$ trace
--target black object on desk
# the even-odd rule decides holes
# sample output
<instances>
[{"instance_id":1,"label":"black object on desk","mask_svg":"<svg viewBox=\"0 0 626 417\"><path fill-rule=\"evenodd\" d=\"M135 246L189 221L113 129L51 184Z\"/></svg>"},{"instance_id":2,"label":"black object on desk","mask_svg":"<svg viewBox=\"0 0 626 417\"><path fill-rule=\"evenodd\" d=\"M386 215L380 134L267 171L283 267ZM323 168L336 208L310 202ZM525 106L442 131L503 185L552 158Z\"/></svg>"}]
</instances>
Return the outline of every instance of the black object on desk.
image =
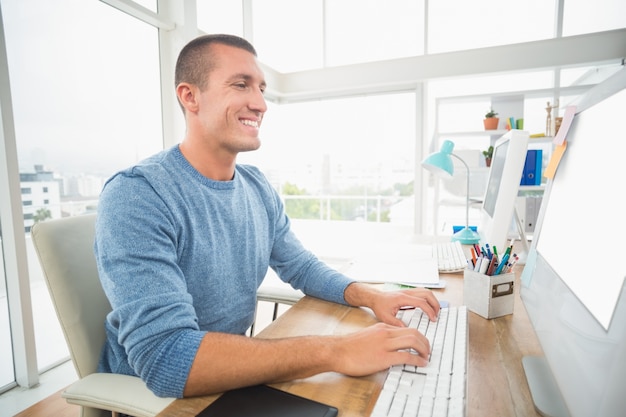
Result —
<instances>
[{"instance_id":1,"label":"black object on desk","mask_svg":"<svg viewBox=\"0 0 626 417\"><path fill-rule=\"evenodd\" d=\"M335 417L339 414L337 408L264 385L258 385L225 392L215 401L197 415L197 417Z\"/></svg>"}]
</instances>

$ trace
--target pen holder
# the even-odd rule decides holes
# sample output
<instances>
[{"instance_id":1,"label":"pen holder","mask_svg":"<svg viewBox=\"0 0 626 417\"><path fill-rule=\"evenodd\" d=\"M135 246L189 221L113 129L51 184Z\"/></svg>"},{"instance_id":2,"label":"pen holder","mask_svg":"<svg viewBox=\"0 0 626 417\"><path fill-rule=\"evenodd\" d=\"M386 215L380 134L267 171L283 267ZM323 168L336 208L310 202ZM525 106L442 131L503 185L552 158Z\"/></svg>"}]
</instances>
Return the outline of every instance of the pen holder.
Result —
<instances>
[{"instance_id":1,"label":"pen holder","mask_svg":"<svg viewBox=\"0 0 626 417\"><path fill-rule=\"evenodd\" d=\"M514 301L514 291L515 273L508 273L490 276L467 269L464 272L464 303L469 310L487 319L495 318L513 313Z\"/></svg>"}]
</instances>

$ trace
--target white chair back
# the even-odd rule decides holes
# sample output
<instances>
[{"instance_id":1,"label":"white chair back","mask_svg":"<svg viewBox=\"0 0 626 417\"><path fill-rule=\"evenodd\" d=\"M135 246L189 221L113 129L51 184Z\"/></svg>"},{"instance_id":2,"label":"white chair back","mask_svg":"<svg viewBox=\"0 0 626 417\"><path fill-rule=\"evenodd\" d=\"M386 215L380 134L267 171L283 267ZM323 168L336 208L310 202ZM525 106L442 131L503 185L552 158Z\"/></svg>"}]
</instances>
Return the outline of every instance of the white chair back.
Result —
<instances>
[{"instance_id":1,"label":"white chair back","mask_svg":"<svg viewBox=\"0 0 626 417\"><path fill-rule=\"evenodd\" d=\"M111 311L111 307L104 293L99 280L93 249L95 233L95 214L86 215L46 221L35 224L31 231L32 240L41 264L44 276L78 376L82 378L96 371L105 337L104 323L106 315Z\"/></svg>"}]
</instances>

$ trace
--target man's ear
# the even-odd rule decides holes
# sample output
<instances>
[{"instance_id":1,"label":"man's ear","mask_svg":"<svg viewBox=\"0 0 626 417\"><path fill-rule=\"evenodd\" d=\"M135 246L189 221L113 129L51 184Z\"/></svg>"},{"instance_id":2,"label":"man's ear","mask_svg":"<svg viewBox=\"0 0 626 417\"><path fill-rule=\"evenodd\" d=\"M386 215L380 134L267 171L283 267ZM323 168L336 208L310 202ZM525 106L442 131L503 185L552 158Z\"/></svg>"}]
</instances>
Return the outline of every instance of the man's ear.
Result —
<instances>
[{"instance_id":1,"label":"man's ear","mask_svg":"<svg viewBox=\"0 0 626 417\"><path fill-rule=\"evenodd\" d=\"M198 105L197 94L200 92L196 86L186 83L180 83L176 88L177 97L180 103L185 109L186 111L193 112L198 112Z\"/></svg>"}]
</instances>

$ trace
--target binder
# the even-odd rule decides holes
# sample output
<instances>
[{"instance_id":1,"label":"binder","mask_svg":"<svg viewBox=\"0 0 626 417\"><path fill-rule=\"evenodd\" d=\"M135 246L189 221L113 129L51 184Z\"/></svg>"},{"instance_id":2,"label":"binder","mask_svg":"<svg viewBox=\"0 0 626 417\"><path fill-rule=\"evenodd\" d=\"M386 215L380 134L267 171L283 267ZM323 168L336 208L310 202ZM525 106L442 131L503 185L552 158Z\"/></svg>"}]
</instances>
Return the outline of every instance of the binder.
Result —
<instances>
[{"instance_id":1,"label":"binder","mask_svg":"<svg viewBox=\"0 0 626 417\"><path fill-rule=\"evenodd\" d=\"M537 156L536 150L528 150L527 153L523 169L522 174L520 185L535 185L535 182L537 162L536 160Z\"/></svg>"},{"instance_id":2,"label":"binder","mask_svg":"<svg viewBox=\"0 0 626 417\"><path fill-rule=\"evenodd\" d=\"M539 150L536 150L536 158L535 179L535 184L533 185L541 185L542 179L543 158L543 154L541 149L537 149Z\"/></svg>"},{"instance_id":3,"label":"binder","mask_svg":"<svg viewBox=\"0 0 626 417\"><path fill-rule=\"evenodd\" d=\"M541 149L529 149L527 153L520 183L520 185L540 185L542 176L543 157Z\"/></svg>"}]
</instances>

